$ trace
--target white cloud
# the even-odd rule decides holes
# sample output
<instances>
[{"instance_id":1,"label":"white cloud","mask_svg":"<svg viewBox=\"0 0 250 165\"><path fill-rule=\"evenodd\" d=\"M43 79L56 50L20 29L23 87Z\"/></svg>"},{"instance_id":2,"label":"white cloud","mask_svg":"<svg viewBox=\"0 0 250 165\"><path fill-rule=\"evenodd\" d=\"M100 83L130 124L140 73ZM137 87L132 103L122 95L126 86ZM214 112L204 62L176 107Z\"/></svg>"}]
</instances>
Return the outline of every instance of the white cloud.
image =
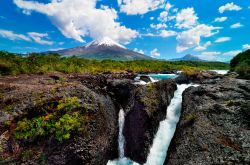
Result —
<instances>
[{"instance_id":1,"label":"white cloud","mask_svg":"<svg viewBox=\"0 0 250 165\"><path fill-rule=\"evenodd\" d=\"M160 24L150 24L150 27L154 29L158 29L156 30L160 29L163 29L167 27L167 25L162 23L158 23Z\"/></svg>"},{"instance_id":2,"label":"white cloud","mask_svg":"<svg viewBox=\"0 0 250 165\"><path fill-rule=\"evenodd\" d=\"M168 2L165 7L165 10L161 12L158 18L159 21L163 22L167 22L169 13L170 8L171 10L172 5Z\"/></svg>"},{"instance_id":3,"label":"white cloud","mask_svg":"<svg viewBox=\"0 0 250 165\"><path fill-rule=\"evenodd\" d=\"M241 47L245 50L246 49L250 49L250 45L249 44L245 44Z\"/></svg>"},{"instance_id":4,"label":"white cloud","mask_svg":"<svg viewBox=\"0 0 250 165\"><path fill-rule=\"evenodd\" d=\"M150 20L154 20L154 17L150 17Z\"/></svg>"},{"instance_id":5,"label":"white cloud","mask_svg":"<svg viewBox=\"0 0 250 165\"><path fill-rule=\"evenodd\" d=\"M162 30L157 33L156 34L152 33L143 34L142 36L153 37L158 37L167 38L172 36L176 36L177 34L177 32L170 30Z\"/></svg>"},{"instance_id":6,"label":"white cloud","mask_svg":"<svg viewBox=\"0 0 250 165\"><path fill-rule=\"evenodd\" d=\"M175 15L171 15L170 17L169 15L167 19L170 21L176 19L176 16Z\"/></svg>"},{"instance_id":7,"label":"white cloud","mask_svg":"<svg viewBox=\"0 0 250 165\"><path fill-rule=\"evenodd\" d=\"M172 6L168 1L165 7L165 10L167 11L171 10L169 9L172 8Z\"/></svg>"},{"instance_id":8,"label":"white cloud","mask_svg":"<svg viewBox=\"0 0 250 165\"><path fill-rule=\"evenodd\" d=\"M17 34L12 31L1 29L0 30L0 36L4 38L6 38L10 40L19 40L30 41L32 40L28 37L22 34Z\"/></svg>"},{"instance_id":9,"label":"white cloud","mask_svg":"<svg viewBox=\"0 0 250 165\"><path fill-rule=\"evenodd\" d=\"M159 53L157 48L153 49L150 53L151 57L159 57L160 55L160 53Z\"/></svg>"},{"instance_id":10,"label":"white cloud","mask_svg":"<svg viewBox=\"0 0 250 165\"><path fill-rule=\"evenodd\" d=\"M223 55L230 56L235 56L243 51L239 50L232 50L234 51L230 51L223 53Z\"/></svg>"},{"instance_id":11,"label":"white cloud","mask_svg":"<svg viewBox=\"0 0 250 165\"><path fill-rule=\"evenodd\" d=\"M220 52L202 52L201 55L208 55L206 56L213 55L218 55L222 53Z\"/></svg>"},{"instance_id":12,"label":"white cloud","mask_svg":"<svg viewBox=\"0 0 250 165\"><path fill-rule=\"evenodd\" d=\"M101 8L96 8L96 0L67 0L61 1L57 0L53 0L49 3L46 4L33 1L14 0L14 3L20 8L24 10L31 11L35 11L47 15L52 22L61 32L65 37L74 39L81 42L84 42L83 37L89 36L95 39L99 39L104 37L108 37L118 42L123 43L128 43L134 38L138 36L138 32L134 30L127 28L116 21L118 18L117 12L113 9L106 6L101 6Z\"/></svg>"},{"instance_id":13,"label":"white cloud","mask_svg":"<svg viewBox=\"0 0 250 165\"><path fill-rule=\"evenodd\" d=\"M118 4L120 8L120 11L125 13L129 15L135 15L139 14L141 15L146 13L150 11L157 10L155 9L163 8L165 3L165 0L118 0Z\"/></svg>"},{"instance_id":14,"label":"white cloud","mask_svg":"<svg viewBox=\"0 0 250 165\"><path fill-rule=\"evenodd\" d=\"M147 33L145 34L141 34L141 36L144 36L151 37L158 36L155 34L151 33Z\"/></svg>"},{"instance_id":15,"label":"white cloud","mask_svg":"<svg viewBox=\"0 0 250 165\"><path fill-rule=\"evenodd\" d=\"M178 12L178 8L174 8L173 11L174 12L176 12L174 13Z\"/></svg>"},{"instance_id":16,"label":"white cloud","mask_svg":"<svg viewBox=\"0 0 250 165\"><path fill-rule=\"evenodd\" d=\"M217 52L213 51L215 52L203 52L199 55L197 56L205 60L209 60L210 61L214 60L218 60L218 56L216 56L221 54L221 52Z\"/></svg>"},{"instance_id":17,"label":"white cloud","mask_svg":"<svg viewBox=\"0 0 250 165\"><path fill-rule=\"evenodd\" d=\"M215 18L214 22L223 22L227 20L229 18L225 17L218 17L216 18Z\"/></svg>"},{"instance_id":18,"label":"white cloud","mask_svg":"<svg viewBox=\"0 0 250 165\"><path fill-rule=\"evenodd\" d=\"M57 51L65 49L66 48L51 48L53 49L49 49L49 51Z\"/></svg>"},{"instance_id":19,"label":"white cloud","mask_svg":"<svg viewBox=\"0 0 250 165\"><path fill-rule=\"evenodd\" d=\"M140 53L140 54L144 54L146 53L142 50L137 48L134 48L134 51Z\"/></svg>"},{"instance_id":20,"label":"white cloud","mask_svg":"<svg viewBox=\"0 0 250 165\"><path fill-rule=\"evenodd\" d=\"M229 41L232 39L229 37L221 37L215 40L217 41L214 42L219 43Z\"/></svg>"},{"instance_id":21,"label":"white cloud","mask_svg":"<svg viewBox=\"0 0 250 165\"><path fill-rule=\"evenodd\" d=\"M197 51L202 51L208 49L206 48L212 44L210 41L208 41L203 45L198 45L197 48L196 46L194 50Z\"/></svg>"},{"instance_id":22,"label":"white cloud","mask_svg":"<svg viewBox=\"0 0 250 165\"><path fill-rule=\"evenodd\" d=\"M178 14L177 12L176 19L176 25L174 26L177 26L179 28L190 28L196 25L197 23L198 18L196 14L195 13L194 8L185 8L187 9L182 9Z\"/></svg>"},{"instance_id":23,"label":"white cloud","mask_svg":"<svg viewBox=\"0 0 250 165\"><path fill-rule=\"evenodd\" d=\"M186 31L184 31L178 34L176 39L178 43L176 49L177 52L182 52L190 48L197 46L201 45L200 44L201 37L209 37L217 33L218 33L218 29L222 29L220 27L216 27L210 26L204 24L200 24L193 28Z\"/></svg>"},{"instance_id":24,"label":"white cloud","mask_svg":"<svg viewBox=\"0 0 250 165\"><path fill-rule=\"evenodd\" d=\"M30 37L31 38L37 43L44 45L50 45L54 44L54 42L45 40L42 38L47 38L48 36L48 34L47 33L43 33L29 32L28 34Z\"/></svg>"},{"instance_id":25,"label":"white cloud","mask_svg":"<svg viewBox=\"0 0 250 165\"><path fill-rule=\"evenodd\" d=\"M241 7L236 5L232 2L230 3L228 3L223 6L220 7L219 10L220 13L224 13L226 11L238 11L242 9Z\"/></svg>"},{"instance_id":26,"label":"white cloud","mask_svg":"<svg viewBox=\"0 0 250 165\"><path fill-rule=\"evenodd\" d=\"M234 24L233 24L229 27L234 29L236 28L239 28L243 26L241 23L236 23Z\"/></svg>"},{"instance_id":27,"label":"white cloud","mask_svg":"<svg viewBox=\"0 0 250 165\"><path fill-rule=\"evenodd\" d=\"M177 34L177 32L170 30L162 30L159 35L160 36L164 38L171 37L172 36L176 36Z\"/></svg>"},{"instance_id":28,"label":"white cloud","mask_svg":"<svg viewBox=\"0 0 250 165\"><path fill-rule=\"evenodd\" d=\"M165 11L161 12L158 18L158 20L162 22L166 22L168 18L168 11Z\"/></svg>"}]
</instances>

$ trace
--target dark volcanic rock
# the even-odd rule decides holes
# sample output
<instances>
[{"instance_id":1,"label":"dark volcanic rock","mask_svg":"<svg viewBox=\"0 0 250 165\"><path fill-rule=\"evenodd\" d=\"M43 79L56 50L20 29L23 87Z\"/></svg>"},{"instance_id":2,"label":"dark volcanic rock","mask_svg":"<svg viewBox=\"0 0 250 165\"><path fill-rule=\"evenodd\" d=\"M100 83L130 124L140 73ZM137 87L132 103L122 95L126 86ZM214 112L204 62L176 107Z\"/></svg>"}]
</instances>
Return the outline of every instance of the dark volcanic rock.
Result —
<instances>
[{"instance_id":1,"label":"dark volcanic rock","mask_svg":"<svg viewBox=\"0 0 250 165\"><path fill-rule=\"evenodd\" d=\"M209 83L213 83L217 80L222 78L225 76L215 73L217 72L202 70L204 71L188 71L180 73L178 77L177 76L176 81L178 84L189 83L197 83L202 84Z\"/></svg>"},{"instance_id":2,"label":"dark volcanic rock","mask_svg":"<svg viewBox=\"0 0 250 165\"><path fill-rule=\"evenodd\" d=\"M168 151L168 156L165 163L170 165L199 164L250 164L250 108L250 82L246 80L232 79L225 79L227 78L217 81L213 84L204 84L197 88L191 87L186 90L183 95L183 111L174 136Z\"/></svg>"},{"instance_id":3,"label":"dark volcanic rock","mask_svg":"<svg viewBox=\"0 0 250 165\"><path fill-rule=\"evenodd\" d=\"M139 80L141 80L147 83L150 82L151 82L151 80L149 76L147 76L141 75Z\"/></svg>"},{"instance_id":4,"label":"dark volcanic rock","mask_svg":"<svg viewBox=\"0 0 250 165\"><path fill-rule=\"evenodd\" d=\"M54 77L33 75L22 75L18 77L6 77L0 80L0 164L6 162L17 164L41 164L41 156L47 164L57 165L64 164L105 165L107 161L118 157L117 145L118 125L118 114L119 108L115 106L110 96L102 93L97 93L81 84L81 81L71 80L65 77L63 78L66 80L56 81L55 82ZM57 141L51 136L39 138L32 143L21 140L16 140L13 133L17 121L24 118L30 119L37 116L43 115L44 109L47 110L50 105L56 104L63 98L70 98L72 97L77 97L80 101L80 107L76 110L80 112L87 109L87 113L84 114L85 123L82 127L83 131L77 132L73 132L70 139L62 142Z\"/></svg>"},{"instance_id":5,"label":"dark volcanic rock","mask_svg":"<svg viewBox=\"0 0 250 165\"><path fill-rule=\"evenodd\" d=\"M125 109L129 102L133 93L134 89L136 88L134 84L133 86L133 81L128 79L116 79L112 80L111 79L107 80L107 90L108 92L116 102L117 103L124 109Z\"/></svg>"},{"instance_id":6,"label":"dark volcanic rock","mask_svg":"<svg viewBox=\"0 0 250 165\"><path fill-rule=\"evenodd\" d=\"M144 86L139 86L134 90L129 103L125 110L126 112L124 131L125 139L126 143L125 144L125 156L137 162L141 163L145 163L147 156L155 134L158 128L160 122L165 118L166 114L166 109L170 102L172 98L177 87L175 81L171 80L165 80L167 81L162 81Z\"/></svg>"}]
</instances>

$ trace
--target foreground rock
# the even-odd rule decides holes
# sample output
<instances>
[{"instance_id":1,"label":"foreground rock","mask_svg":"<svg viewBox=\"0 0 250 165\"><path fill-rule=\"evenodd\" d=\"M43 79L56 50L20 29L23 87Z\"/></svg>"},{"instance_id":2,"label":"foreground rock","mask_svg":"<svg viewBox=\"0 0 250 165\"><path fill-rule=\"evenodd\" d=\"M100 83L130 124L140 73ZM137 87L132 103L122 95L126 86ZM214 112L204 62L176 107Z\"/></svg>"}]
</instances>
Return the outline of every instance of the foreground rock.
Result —
<instances>
[{"instance_id":1,"label":"foreground rock","mask_svg":"<svg viewBox=\"0 0 250 165\"><path fill-rule=\"evenodd\" d=\"M133 73L117 74L99 74L67 75L56 73L58 74L40 75L24 75L4 77L0 77L0 164L48 164L52 165L71 164L98 165L104 165L110 160L118 158L118 145L117 141L118 137L118 113L121 107L125 110L126 115L124 133L126 139L125 150L125 156L142 163L146 160L154 135L158 128L159 122L165 118L166 114L166 109L176 89L176 83L172 80L159 82L154 84L150 84L143 86L133 84L133 80L135 76Z\"/></svg>"},{"instance_id":2,"label":"foreground rock","mask_svg":"<svg viewBox=\"0 0 250 165\"><path fill-rule=\"evenodd\" d=\"M184 92L183 97L183 111L174 137L168 152L168 156L165 163L170 165L191 164L250 164L250 105L250 82L245 80L233 79L223 79L217 81L210 85L202 85L196 88L191 87Z\"/></svg>"},{"instance_id":3,"label":"foreground rock","mask_svg":"<svg viewBox=\"0 0 250 165\"><path fill-rule=\"evenodd\" d=\"M83 85L79 81L71 80L66 77L60 77L60 80L54 76L32 76L24 75L17 78L13 77L5 78L0 84L1 99L0 104L0 163L31 164L76 164L103 165L110 159L117 157L117 137L118 131L117 126L118 110L109 96L101 93L97 93ZM82 124L76 129L70 133L70 138L62 141L56 140L55 136L49 132L32 140L20 139L16 139L15 132L17 122L26 118L29 122L34 118L45 116L44 120L50 115L59 111L58 104L67 107L60 113L69 113L69 115L76 113L80 114ZM70 98L77 98L80 105L75 108L72 104L72 109L66 104L71 104L63 101L72 99ZM59 122L64 122L61 118ZM11 83L7 81L12 80ZM69 120L68 122L74 122Z\"/></svg>"}]
</instances>

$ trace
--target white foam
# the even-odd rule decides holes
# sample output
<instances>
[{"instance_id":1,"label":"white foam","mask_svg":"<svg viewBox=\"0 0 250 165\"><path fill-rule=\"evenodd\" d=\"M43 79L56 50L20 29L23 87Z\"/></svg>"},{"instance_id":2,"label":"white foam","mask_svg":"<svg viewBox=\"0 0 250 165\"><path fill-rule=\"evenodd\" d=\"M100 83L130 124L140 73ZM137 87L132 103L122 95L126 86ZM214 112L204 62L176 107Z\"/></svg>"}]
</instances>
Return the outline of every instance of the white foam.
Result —
<instances>
[{"instance_id":1,"label":"white foam","mask_svg":"<svg viewBox=\"0 0 250 165\"><path fill-rule=\"evenodd\" d=\"M125 139L123 135L123 131L125 119L125 114L123 109L120 109L119 114L119 135L118 139L119 151L119 157L122 158L124 157L124 147Z\"/></svg>"},{"instance_id":2,"label":"white foam","mask_svg":"<svg viewBox=\"0 0 250 165\"><path fill-rule=\"evenodd\" d=\"M228 73L230 71L228 70L209 70L215 72L218 74L220 74L224 75Z\"/></svg>"},{"instance_id":3,"label":"white foam","mask_svg":"<svg viewBox=\"0 0 250 165\"><path fill-rule=\"evenodd\" d=\"M193 85L181 84L183 85L178 85L178 87L174 94L174 98L172 99L170 104L167 109L167 114L166 119L161 122L160 123L158 130L153 141L153 144L150 150L150 152L147 158L147 163L146 161L145 165L163 165L167 155L167 151L174 134L176 127L177 123L178 123L181 112L182 96L183 91L187 88L191 86L196 86L198 85Z\"/></svg>"}]
</instances>

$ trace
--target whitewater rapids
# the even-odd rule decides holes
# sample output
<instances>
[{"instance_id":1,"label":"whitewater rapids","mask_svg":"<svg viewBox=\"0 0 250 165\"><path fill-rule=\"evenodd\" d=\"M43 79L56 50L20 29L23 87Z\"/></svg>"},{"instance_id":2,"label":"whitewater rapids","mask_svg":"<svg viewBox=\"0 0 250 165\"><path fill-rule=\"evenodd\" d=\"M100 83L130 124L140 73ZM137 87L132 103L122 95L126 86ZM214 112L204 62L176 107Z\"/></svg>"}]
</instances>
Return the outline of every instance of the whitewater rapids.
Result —
<instances>
[{"instance_id":1,"label":"whitewater rapids","mask_svg":"<svg viewBox=\"0 0 250 165\"><path fill-rule=\"evenodd\" d=\"M174 96L171 101L170 104L167 109L167 115L165 120L161 121L157 132L154 138L152 148L151 146L150 152L147 158L147 163L146 161L145 165L163 165L167 155L167 151L176 129L176 126L179 120L181 112L182 98L182 94L186 88L190 87L191 86L196 86L198 85L183 84L181 85L177 85L177 89L174 94Z\"/></svg>"}]
</instances>

